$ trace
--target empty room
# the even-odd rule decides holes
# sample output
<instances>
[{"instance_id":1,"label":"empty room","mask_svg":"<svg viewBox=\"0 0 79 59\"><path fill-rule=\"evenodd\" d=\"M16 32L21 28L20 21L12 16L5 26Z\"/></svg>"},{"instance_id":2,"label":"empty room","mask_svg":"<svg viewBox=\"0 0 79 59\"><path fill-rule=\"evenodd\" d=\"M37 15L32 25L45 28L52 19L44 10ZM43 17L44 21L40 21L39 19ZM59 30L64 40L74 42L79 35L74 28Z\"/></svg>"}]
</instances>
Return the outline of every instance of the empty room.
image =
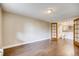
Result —
<instances>
[{"instance_id":1,"label":"empty room","mask_svg":"<svg viewBox=\"0 0 79 59\"><path fill-rule=\"evenodd\" d=\"M0 50L2 54L0 55L7 56L78 56L79 54L79 9L78 11L79 7L79 4L77 3L1 3L0 6L0 44L1 48Z\"/></svg>"}]
</instances>

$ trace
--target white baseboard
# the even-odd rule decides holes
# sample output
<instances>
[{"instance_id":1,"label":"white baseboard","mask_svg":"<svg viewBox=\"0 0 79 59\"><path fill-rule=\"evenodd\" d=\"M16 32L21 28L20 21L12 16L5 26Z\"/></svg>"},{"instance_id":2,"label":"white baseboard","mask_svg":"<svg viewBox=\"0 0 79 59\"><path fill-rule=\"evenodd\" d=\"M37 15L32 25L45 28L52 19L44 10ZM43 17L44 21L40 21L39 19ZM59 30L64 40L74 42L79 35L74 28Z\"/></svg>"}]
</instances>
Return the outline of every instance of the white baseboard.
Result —
<instances>
[{"instance_id":1,"label":"white baseboard","mask_svg":"<svg viewBox=\"0 0 79 59\"><path fill-rule=\"evenodd\" d=\"M47 39L41 39L43 40L39 40L30 42L26 42L15 44L7 46L4 46L3 49L11 48L14 47L23 45L32 43L45 40L49 40Z\"/></svg>"},{"instance_id":2,"label":"white baseboard","mask_svg":"<svg viewBox=\"0 0 79 59\"><path fill-rule=\"evenodd\" d=\"M3 49L5 49L10 48L22 45L27 44L26 42L22 42L24 43L13 44L14 45L4 46Z\"/></svg>"}]
</instances>

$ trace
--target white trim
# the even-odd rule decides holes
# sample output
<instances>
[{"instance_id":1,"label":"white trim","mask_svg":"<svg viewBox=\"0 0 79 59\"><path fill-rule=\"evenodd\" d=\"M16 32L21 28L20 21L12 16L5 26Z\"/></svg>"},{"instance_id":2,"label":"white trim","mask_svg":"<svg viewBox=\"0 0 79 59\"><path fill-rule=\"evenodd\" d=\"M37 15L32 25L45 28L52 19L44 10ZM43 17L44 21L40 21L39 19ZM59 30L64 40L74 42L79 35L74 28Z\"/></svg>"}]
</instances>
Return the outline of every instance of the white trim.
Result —
<instances>
[{"instance_id":1,"label":"white trim","mask_svg":"<svg viewBox=\"0 0 79 59\"><path fill-rule=\"evenodd\" d=\"M5 49L14 47L23 45L32 43L45 40L49 40L47 39L41 39L43 40L39 40L30 42L25 42L12 45L2 47L4 48L2 49Z\"/></svg>"},{"instance_id":2,"label":"white trim","mask_svg":"<svg viewBox=\"0 0 79 59\"><path fill-rule=\"evenodd\" d=\"M26 44L28 43L24 42L23 43L13 44L15 45L4 46L3 49L11 48L14 47Z\"/></svg>"}]
</instances>

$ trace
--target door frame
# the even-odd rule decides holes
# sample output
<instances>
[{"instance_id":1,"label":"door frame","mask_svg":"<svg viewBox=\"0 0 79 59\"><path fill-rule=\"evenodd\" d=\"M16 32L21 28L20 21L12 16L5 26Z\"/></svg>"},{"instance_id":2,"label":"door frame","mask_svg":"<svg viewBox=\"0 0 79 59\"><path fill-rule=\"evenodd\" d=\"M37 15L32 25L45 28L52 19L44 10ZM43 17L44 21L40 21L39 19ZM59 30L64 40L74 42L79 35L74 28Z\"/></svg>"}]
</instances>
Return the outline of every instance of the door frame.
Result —
<instances>
[{"instance_id":1,"label":"door frame","mask_svg":"<svg viewBox=\"0 0 79 59\"><path fill-rule=\"evenodd\" d=\"M51 24L51 40L57 40L58 38L58 23L56 22L52 23ZM52 24L56 24L56 38L52 38Z\"/></svg>"},{"instance_id":2,"label":"door frame","mask_svg":"<svg viewBox=\"0 0 79 59\"><path fill-rule=\"evenodd\" d=\"M79 22L79 18L77 18L72 22L74 22L73 27L73 33L74 37L73 35L73 41L75 45L79 46L79 42L76 41L75 36L76 38L75 33L75 21L77 21L78 20Z\"/></svg>"}]
</instances>

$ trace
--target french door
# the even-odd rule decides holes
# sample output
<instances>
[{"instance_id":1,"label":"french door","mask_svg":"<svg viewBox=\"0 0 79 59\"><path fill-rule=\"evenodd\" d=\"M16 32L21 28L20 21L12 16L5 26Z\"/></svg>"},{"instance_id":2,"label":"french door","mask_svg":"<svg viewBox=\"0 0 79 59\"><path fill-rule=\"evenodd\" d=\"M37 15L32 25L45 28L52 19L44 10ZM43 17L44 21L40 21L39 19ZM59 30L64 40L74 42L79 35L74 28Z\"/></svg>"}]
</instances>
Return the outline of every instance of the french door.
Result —
<instances>
[{"instance_id":1,"label":"french door","mask_svg":"<svg viewBox=\"0 0 79 59\"><path fill-rule=\"evenodd\" d=\"M51 23L51 40L57 40L58 35L58 31L56 30L58 30L57 25L57 23Z\"/></svg>"},{"instance_id":2,"label":"french door","mask_svg":"<svg viewBox=\"0 0 79 59\"><path fill-rule=\"evenodd\" d=\"M78 18L74 20L74 43L79 46L79 18Z\"/></svg>"}]
</instances>

